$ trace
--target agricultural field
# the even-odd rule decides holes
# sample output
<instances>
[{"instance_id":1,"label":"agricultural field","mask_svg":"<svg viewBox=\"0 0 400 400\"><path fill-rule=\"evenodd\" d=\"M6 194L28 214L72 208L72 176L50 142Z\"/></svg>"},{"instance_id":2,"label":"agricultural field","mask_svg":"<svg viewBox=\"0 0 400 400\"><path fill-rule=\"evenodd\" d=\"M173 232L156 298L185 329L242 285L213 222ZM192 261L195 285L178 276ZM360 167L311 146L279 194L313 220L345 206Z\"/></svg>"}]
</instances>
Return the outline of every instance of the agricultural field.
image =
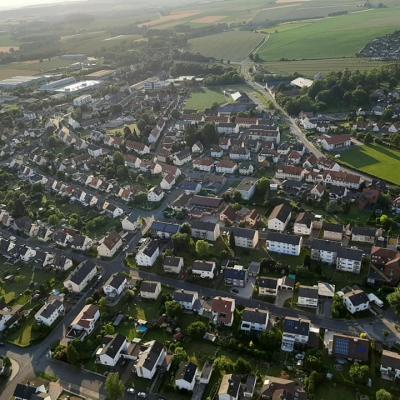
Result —
<instances>
[{"instance_id":1,"label":"agricultural field","mask_svg":"<svg viewBox=\"0 0 400 400\"><path fill-rule=\"evenodd\" d=\"M307 60L291 61L275 61L263 63L264 67L268 72L283 75L291 75L297 72L303 76L313 78L318 73L325 74L332 71L341 71L346 69L352 71L356 70L363 71L367 71L384 65L387 63L380 61L376 61L360 58L340 58L336 59Z\"/></svg>"},{"instance_id":2,"label":"agricultural field","mask_svg":"<svg viewBox=\"0 0 400 400\"><path fill-rule=\"evenodd\" d=\"M398 168L400 164L400 151L387 148L380 145L366 145L358 146L350 150L343 153L339 161L344 164L352 168L395 184L400 186L400 175L398 171Z\"/></svg>"},{"instance_id":3,"label":"agricultural field","mask_svg":"<svg viewBox=\"0 0 400 400\"><path fill-rule=\"evenodd\" d=\"M71 64L71 60L65 60L58 57L55 57L49 60L47 59L42 61L38 60L35 60L23 62L19 62L4 64L0 64L0 79L4 79L18 75L34 75L48 72L55 69L65 67Z\"/></svg>"},{"instance_id":4,"label":"agricultural field","mask_svg":"<svg viewBox=\"0 0 400 400\"><path fill-rule=\"evenodd\" d=\"M292 28L289 24L279 25L274 31L269 30L269 38L257 52L263 61L277 61L282 59L297 60L354 57L363 46L373 39L398 29L398 22L400 18L400 6L387 8L361 11L349 14L312 21L311 19L307 24L296 22Z\"/></svg>"},{"instance_id":5,"label":"agricultural field","mask_svg":"<svg viewBox=\"0 0 400 400\"><path fill-rule=\"evenodd\" d=\"M218 59L225 59L233 61L240 61L246 58L252 51L255 48L264 40L265 36L264 34L246 31L230 31L216 34L215 34L193 39L189 41L192 51L210 57L214 57Z\"/></svg>"}]
</instances>

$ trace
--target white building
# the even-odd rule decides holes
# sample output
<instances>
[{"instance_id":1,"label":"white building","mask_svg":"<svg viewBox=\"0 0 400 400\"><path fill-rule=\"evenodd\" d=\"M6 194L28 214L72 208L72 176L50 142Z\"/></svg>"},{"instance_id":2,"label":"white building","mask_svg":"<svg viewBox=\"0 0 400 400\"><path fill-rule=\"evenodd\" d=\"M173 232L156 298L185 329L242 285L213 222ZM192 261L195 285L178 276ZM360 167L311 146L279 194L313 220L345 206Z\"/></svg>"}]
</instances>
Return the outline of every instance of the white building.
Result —
<instances>
[{"instance_id":1,"label":"white building","mask_svg":"<svg viewBox=\"0 0 400 400\"><path fill-rule=\"evenodd\" d=\"M301 236L285 234L284 233L274 232L269 231L267 234L267 246L269 251L272 252L294 256L298 256L300 255L303 239Z\"/></svg>"},{"instance_id":2,"label":"white building","mask_svg":"<svg viewBox=\"0 0 400 400\"><path fill-rule=\"evenodd\" d=\"M180 290L176 290L173 295L173 300L179 304L180 304L183 309L192 311L194 307L195 302L198 300L198 293L193 291L188 291L181 289Z\"/></svg>"},{"instance_id":3,"label":"white building","mask_svg":"<svg viewBox=\"0 0 400 400\"><path fill-rule=\"evenodd\" d=\"M135 259L136 263L140 266L153 266L157 259L160 254L158 243L156 241L152 240L153 241L146 242L144 246L140 248L135 257Z\"/></svg>"},{"instance_id":4,"label":"white building","mask_svg":"<svg viewBox=\"0 0 400 400\"><path fill-rule=\"evenodd\" d=\"M149 379L153 379L158 367L164 363L167 353L163 345L158 342L153 340L144 344L145 349L139 353L138 359L134 367L136 372L136 375L140 378Z\"/></svg>"},{"instance_id":5,"label":"white building","mask_svg":"<svg viewBox=\"0 0 400 400\"><path fill-rule=\"evenodd\" d=\"M355 273L359 274L361 270L362 263L363 257L363 251L358 249L340 247L337 252L336 269L342 271Z\"/></svg>"},{"instance_id":6,"label":"white building","mask_svg":"<svg viewBox=\"0 0 400 400\"><path fill-rule=\"evenodd\" d=\"M125 275L121 274L113 274L107 281L103 286L103 291L106 296L110 298L115 298L121 295L124 291L127 286L128 282L128 281Z\"/></svg>"},{"instance_id":7,"label":"white building","mask_svg":"<svg viewBox=\"0 0 400 400\"><path fill-rule=\"evenodd\" d=\"M196 365L190 362L182 362L179 367L175 377L175 384L178 389L182 390L193 391L196 382L196 378L198 374L198 369Z\"/></svg>"},{"instance_id":8,"label":"white building","mask_svg":"<svg viewBox=\"0 0 400 400\"><path fill-rule=\"evenodd\" d=\"M191 235L193 238L206 240L215 242L220 235L220 227L218 223L209 222L205 221L197 220L192 220L191 223Z\"/></svg>"},{"instance_id":9,"label":"white building","mask_svg":"<svg viewBox=\"0 0 400 400\"><path fill-rule=\"evenodd\" d=\"M96 363L106 366L111 367L115 367L121 358L123 353L126 353L128 349L128 344L126 338L119 334L117 334L113 337L108 339L107 343L98 349L96 353Z\"/></svg>"},{"instance_id":10,"label":"white building","mask_svg":"<svg viewBox=\"0 0 400 400\"><path fill-rule=\"evenodd\" d=\"M306 286L302 285L299 287L298 296L298 300L297 304L302 307L304 307L317 308L318 306L319 295L318 294L318 287L316 286Z\"/></svg>"},{"instance_id":11,"label":"white building","mask_svg":"<svg viewBox=\"0 0 400 400\"><path fill-rule=\"evenodd\" d=\"M267 330L268 323L269 319L269 315L268 311L264 310L255 309L249 308L245 308L242 314L241 325L240 330L247 332L263 332Z\"/></svg>"},{"instance_id":12,"label":"white building","mask_svg":"<svg viewBox=\"0 0 400 400\"><path fill-rule=\"evenodd\" d=\"M268 229L280 232L283 232L286 228L291 218L291 209L288 204L282 203L274 208L270 215L268 219Z\"/></svg>"},{"instance_id":13,"label":"white building","mask_svg":"<svg viewBox=\"0 0 400 400\"><path fill-rule=\"evenodd\" d=\"M259 240L259 234L258 230L237 227L233 227L232 229L231 227L231 233L233 234L235 242L235 246L239 247L252 249L256 248L257 245Z\"/></svg>"},{"instance_id":14,"label":"white building","mask_svg":"<svg viewBox=\"0 0 400 400\"><path fill-rule=\"evenodd\" d=\"M193 275L203 279L214 279L216 272L216 263L213 261L196 260L193 262L192 269L192 273Z\"/></svg>"},{"instance_id":15,"label":"white building","mask_svg":"<svg viewBox=\"0 0 400 400\"><path fill-rule=\"evenodd\" d=\"M160 282L150 281L142 281L140 288L140 295L142 298L156 300L160 294L161 292L161 284Z\"/></svg>"},{"instance_id":16,"label":"white building","mask_svg":"<svg viewBox=\"0 0 400 400\"><path fill-rule=\"evenodd\" d=\"M80 293L86 288L88 284L94 277L97 273L97 267L93 262L89 260L85 260L80 264L78 266L64 282L64 287L71 292L76 293Z\"/></svg>"},{"instance_id":17,"label":"white building","mask_svg":"<svg viewBox=\"0 0 400 400\"><path fill-rule=\"evenodd\" d=\"M58 299L53 299L46 302L38 311L35 315L35 319L37 323L44 325L50 328L54 323L60 316L64 314L65 309L64 308L63 302Z\"/></svg>"},{"instance_id":18,"label":"white building","mask_svg":"<svg viewBox=\"0 0 400 400\"><path fill-rule=\"evenodd\" d=\"M353 289L343 295L343 302L348 311L352 314L363 311L368 310L370 302L368 295L362 290L358 289Z\"/></svg>"}]
</instances>

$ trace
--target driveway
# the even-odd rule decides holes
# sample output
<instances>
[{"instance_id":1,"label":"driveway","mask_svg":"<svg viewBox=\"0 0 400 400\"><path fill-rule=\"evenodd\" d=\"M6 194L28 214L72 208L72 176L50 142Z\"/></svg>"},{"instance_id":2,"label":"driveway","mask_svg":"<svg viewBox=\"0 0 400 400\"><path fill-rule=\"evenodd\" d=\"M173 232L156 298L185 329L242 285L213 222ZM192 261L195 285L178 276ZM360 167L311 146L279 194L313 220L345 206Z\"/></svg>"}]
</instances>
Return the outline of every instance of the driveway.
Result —
<instances>
[{"instance_id":1,"label":"driveway","mask_svg":"<svg viewBox=\"0 0 400 400\"><path fill-rule=\"evenodd\" d=\"M317 315L324 318L332 318L332 299L320 299L319 304L317 310Z\"/></svg>"},{"instance_id":2,"label":"driveway","mask_svg":"<svg viewBox=\"0 0 400 400\"><path fill-rule=\"evenodd\" d=\"M250 277L245 287L241 288L236 287L235 290L236 291L237 289L237 292L232 292L232 288L231 290L231 293L233 293L237 296L243 298L249 299L251 298L253 294L256 281L256 278L254 277Z\"/></svg>"},{"instance_id":3,"label":"driveway","mask_svg":"<svg viewBox=\"0 0 400 400\"><path fill-rule=\"evenodd\" d=\"M274 304L279 307L284 307L286 301L293 298L293 292L292 290L282 289L283 290L279 290L275 300Z\"/></svg>"}]
</instances>

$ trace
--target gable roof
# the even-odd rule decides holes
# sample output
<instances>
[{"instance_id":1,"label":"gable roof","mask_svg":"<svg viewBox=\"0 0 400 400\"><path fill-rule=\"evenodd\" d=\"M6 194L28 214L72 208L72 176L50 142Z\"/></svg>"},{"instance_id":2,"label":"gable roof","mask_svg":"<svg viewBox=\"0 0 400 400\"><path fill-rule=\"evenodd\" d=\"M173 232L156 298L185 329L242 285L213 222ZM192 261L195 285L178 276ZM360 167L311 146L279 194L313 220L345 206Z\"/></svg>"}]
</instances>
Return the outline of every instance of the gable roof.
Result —
<instances>
[{"instance_id":1,"label":"gable roof","mask_svg":"<svg viewBox=\"0 0 400 400\"><path fill-rule=\"evenodd\" d=\"M291 213L291 209L289 205L285 203L276 206L272 211L268 219L269 220L276 218L282 222L286 222L286 221L289 217Z\"/></svg>"}]
</instances>

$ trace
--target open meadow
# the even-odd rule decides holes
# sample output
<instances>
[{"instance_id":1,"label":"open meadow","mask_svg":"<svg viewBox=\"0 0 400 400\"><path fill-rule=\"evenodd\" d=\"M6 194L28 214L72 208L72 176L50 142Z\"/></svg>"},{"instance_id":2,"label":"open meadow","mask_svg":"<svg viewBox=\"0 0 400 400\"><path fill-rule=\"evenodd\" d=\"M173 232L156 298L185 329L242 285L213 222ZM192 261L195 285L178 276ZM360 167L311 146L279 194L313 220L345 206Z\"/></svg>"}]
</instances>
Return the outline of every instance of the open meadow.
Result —
<instances>
[{"instance_id":1,"label":"open meadow","mask_svg":"<svg viewBox=\"0 0 400 400\"><path fill-rule=\"evenodd\" d=\"M263 61L278 61L282 59L296 60L353 57L370 41L375 38L394 31L399 28L400 12L400 7L386 8L360 11L355 13L301 23L295 23L292 30L289 24L280 25L270 34L269 38L257 52Z\"/></svg>"},{"instance_id":2,"label":"open meadow","mask_svg":"<svg viewBox=\"0 0 400 400\"><path fill-rule=\"evenodd\" d=\"M400 151L387 148L383 146L375 144L365 145L355 147L352 149L343 153L339 161L344 164L352 168L387 181L400 186L400 175L399 171L400 161Z\"/></svg>"},{"instance_id":3,"label":"open meadow","mask_svg":"<svg viewBox=\"0 0 400 400\"><path fill-rule=\"evenodd\" d=\"M268 72L283 75L291 75L297 72L302 75L308 77L313 78L317 73L321 73L325 75L329 72L341 71L346 69L352 71L356 70L363 71L367 71L381 66L386 64L385 62L365 59L363 58L340 58L336 59L307 60L289 61L274 61L263 63L264 67Z\"/></svg>"},{"instance_id":4,"label":"open meadow","mask_svg":"<svg viewBox=\"0 0 400 400\"><path fill-rule=\"evenodd\" d=\"M233 61L240 61L246 58L252 50L264 40L265 36L264 34L246 31L230 31L192 39L189 43L193 52L202 54L202 55L219 59L225 59Z\"/></svg>"}]
</instances>

